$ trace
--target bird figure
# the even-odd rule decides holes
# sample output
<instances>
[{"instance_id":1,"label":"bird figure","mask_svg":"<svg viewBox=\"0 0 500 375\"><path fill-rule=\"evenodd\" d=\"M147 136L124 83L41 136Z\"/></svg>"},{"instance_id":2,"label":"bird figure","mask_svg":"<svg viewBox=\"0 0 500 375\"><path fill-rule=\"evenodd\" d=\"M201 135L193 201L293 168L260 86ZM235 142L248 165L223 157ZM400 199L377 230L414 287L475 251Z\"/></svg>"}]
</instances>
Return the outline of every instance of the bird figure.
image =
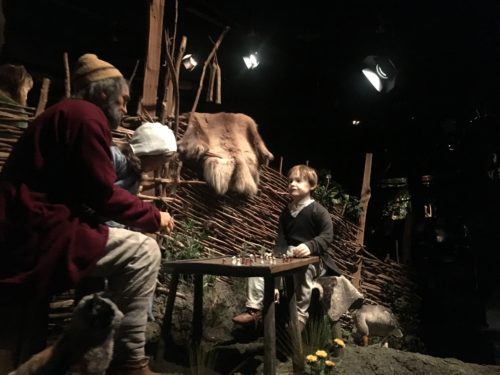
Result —
<instances>
[{"instance_id":1,"label":"bird figure","mask_svg":"<svg viewBox=\"0 0 500 375\"><path fill-rule=\"evenodd\" d=\"M70 373L70 368L77 368L78 373L84 375L104 375L111 361L113 353L114 335L122 320L123 314L112 301L97 294L84 296L73 311L71 323L55 344L34 355L8 375L50 375Z\"/></svg>"},{"instance_id":2,"label":"bird figure","mask_svg":"<svg viewBox=\"0 0 500 375\"><path fill-rule=\"evenodd\" d=\"M382 346L388 347L388 340L389 336L399 337L403 337L397 318L389 308L379 305L373 305L365 304L354 313L354 324L357 336L361 336L363 345L368 346L368 336L378 336L383 337Z\"/></svg>"}]
</instances>

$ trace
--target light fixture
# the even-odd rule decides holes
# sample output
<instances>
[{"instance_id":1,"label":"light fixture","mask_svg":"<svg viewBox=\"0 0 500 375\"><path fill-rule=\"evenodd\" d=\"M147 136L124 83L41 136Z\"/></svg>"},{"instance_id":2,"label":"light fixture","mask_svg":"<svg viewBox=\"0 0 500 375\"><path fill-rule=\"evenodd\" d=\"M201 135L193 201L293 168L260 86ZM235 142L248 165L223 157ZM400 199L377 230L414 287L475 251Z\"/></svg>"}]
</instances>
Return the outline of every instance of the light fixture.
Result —
<instances>
[{"instance_id":1,"label":"light fixture","mask_svg":"<svg viewBox=\"0 0 500 375\"><path fill-rule=\"evenodd\" d=\"M360 121L355 119L353 120L352 121L352 125L356 126L360 124Z\"/></svg>"},{"instance_id":2,"label":"light fixture","mask_svg":"<svg viewBox=\"0 0 500 375\"><path fill-rule=\"evenodd\" d=\"M248 69L253 69L257 67L259 65L260 61L258 59L256 51L255 53L252 53L248 56L244 56L243 59L245 64Z\"/></svg>"},{"instance_id":3,"label":"light fixture","mask_svg":"<svg viewBox=\"0 0 500 375\"><path fill-rule=\"evenodd\" d=\"M378 92L389 92L394 88L397 74L397 70L393 62L389 59L385 57L375 56L367 56L363 61L365 66L362 70L362 72L369 81Z\"/></svg>"},{"instance_id":4,"label":"light fixture","mask_svg":"<svg viewBox=\"0 0 500 375\"><path fill-rule=\"evenodd\" d=\"M192 54L187 54L182 58L182 62L184 66L187 70L192 71L198 64L198 62L193 58Z\"/></svg>"}]
</instances>

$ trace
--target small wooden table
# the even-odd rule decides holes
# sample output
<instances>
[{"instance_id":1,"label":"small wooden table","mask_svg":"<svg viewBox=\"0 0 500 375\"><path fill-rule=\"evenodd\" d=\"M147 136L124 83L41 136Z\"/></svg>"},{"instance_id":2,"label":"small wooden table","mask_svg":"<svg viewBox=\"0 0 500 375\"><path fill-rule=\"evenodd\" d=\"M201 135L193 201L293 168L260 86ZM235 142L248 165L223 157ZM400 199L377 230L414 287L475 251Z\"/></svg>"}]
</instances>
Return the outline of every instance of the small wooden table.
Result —
<instances>
[{"instance_id":1,"label":"small wooden table","mask_svg":"<svg viewBox=\"0 0 500 375\"><path fill-rule=\"evenodd\" d=\"M203 275L207 274L219 276L244 277L263 277L265 281L263 316L264 316L264 373L271 375L276 374L276 342L275 309L274 299L275 277L284 276L287 292L290 297L288 302L291 322L296 335L300 337L297 318L297 312L293 273L302 270L310 264L315 264L319 262L319 257L313 256L304 258L289 258L285 260L278 258L274 262L266 260L262 264L259 259L251 264L244 258L241 265L233 264L231 257L221 257L217 258L174 261L166 262L164 266L166 271L172 274L170 289L165 312L162 330L162 339L167 343L170 332L172 316L179 277L179 274L194 274L193 334L193 341L200 343L202 332ZM293 358L294 373L303 373L304 358ZM302 349L298 347L297 353L301 353ZM161 356L165 353L157 353ZM300 339L297 344L301 345Z\"/></svg>"}]
</instances>

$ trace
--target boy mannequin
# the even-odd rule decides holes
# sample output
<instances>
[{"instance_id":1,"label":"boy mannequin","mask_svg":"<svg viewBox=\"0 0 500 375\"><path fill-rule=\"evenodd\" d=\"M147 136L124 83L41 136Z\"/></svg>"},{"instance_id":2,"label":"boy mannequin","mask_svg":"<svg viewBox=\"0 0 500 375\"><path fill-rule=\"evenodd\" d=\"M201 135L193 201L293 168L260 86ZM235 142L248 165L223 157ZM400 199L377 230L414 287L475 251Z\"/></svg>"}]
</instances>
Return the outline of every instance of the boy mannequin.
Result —
<instances>
[{"instance_id":1,"label":"boy mannequin","mask_svg":"<svg viewBox=\"0 0 500 375\"><path fill-rule=\"evenodd\" d=\"M311 193L317 186L318 177L314 169L304 165L296 165L289 170L288 177L288 186L291 202L285 207L280 215L278 233L274 252L281 255L285 254L295 257L306 257L312 255L319 255L322 261L320 265L309 265L305 270L294 275L297 303L299 326L302 330L308 318L308 309L310 304L313 280L319 276L326 268L330 268L333 275L339 275L340 271L335 264L331 261L332 257L330 245L333 239L333 225L328 211L318 202L311 198ZM249 278L247 300L246 304L247 310L233 318L234 323L245 324L258 321L262 316L264 288L264 278ZM275 297L279 294L275 292Z\"/></svg>"}]
</instances>

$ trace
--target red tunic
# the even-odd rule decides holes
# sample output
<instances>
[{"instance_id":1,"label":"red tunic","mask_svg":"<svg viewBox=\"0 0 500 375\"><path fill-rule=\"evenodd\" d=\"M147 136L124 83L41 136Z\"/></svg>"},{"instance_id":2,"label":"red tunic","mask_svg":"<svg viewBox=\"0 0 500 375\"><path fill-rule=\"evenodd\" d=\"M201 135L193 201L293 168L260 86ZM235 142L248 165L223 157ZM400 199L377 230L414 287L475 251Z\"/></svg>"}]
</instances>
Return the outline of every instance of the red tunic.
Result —
<instances>
[{"instance_id":1,"label":"red tunic","mask_svg":"<svg viewBox=\"0 0 500 375\"><path fill-rule=\"evenodd\" d=\"M99 215L148 232L158 230L160 223L159 210L114 184L116 177L111 158L110 147L112 138L107 119L100 108L85 100L67 99L49 108L32 123L15 146L0 175L0 291L20 287L26 287L39 294L49 294L73 287L103 255L108 235L108 226L86 220L81 214L84 205L94 209Z\"/></svg>"}]
</instances>

